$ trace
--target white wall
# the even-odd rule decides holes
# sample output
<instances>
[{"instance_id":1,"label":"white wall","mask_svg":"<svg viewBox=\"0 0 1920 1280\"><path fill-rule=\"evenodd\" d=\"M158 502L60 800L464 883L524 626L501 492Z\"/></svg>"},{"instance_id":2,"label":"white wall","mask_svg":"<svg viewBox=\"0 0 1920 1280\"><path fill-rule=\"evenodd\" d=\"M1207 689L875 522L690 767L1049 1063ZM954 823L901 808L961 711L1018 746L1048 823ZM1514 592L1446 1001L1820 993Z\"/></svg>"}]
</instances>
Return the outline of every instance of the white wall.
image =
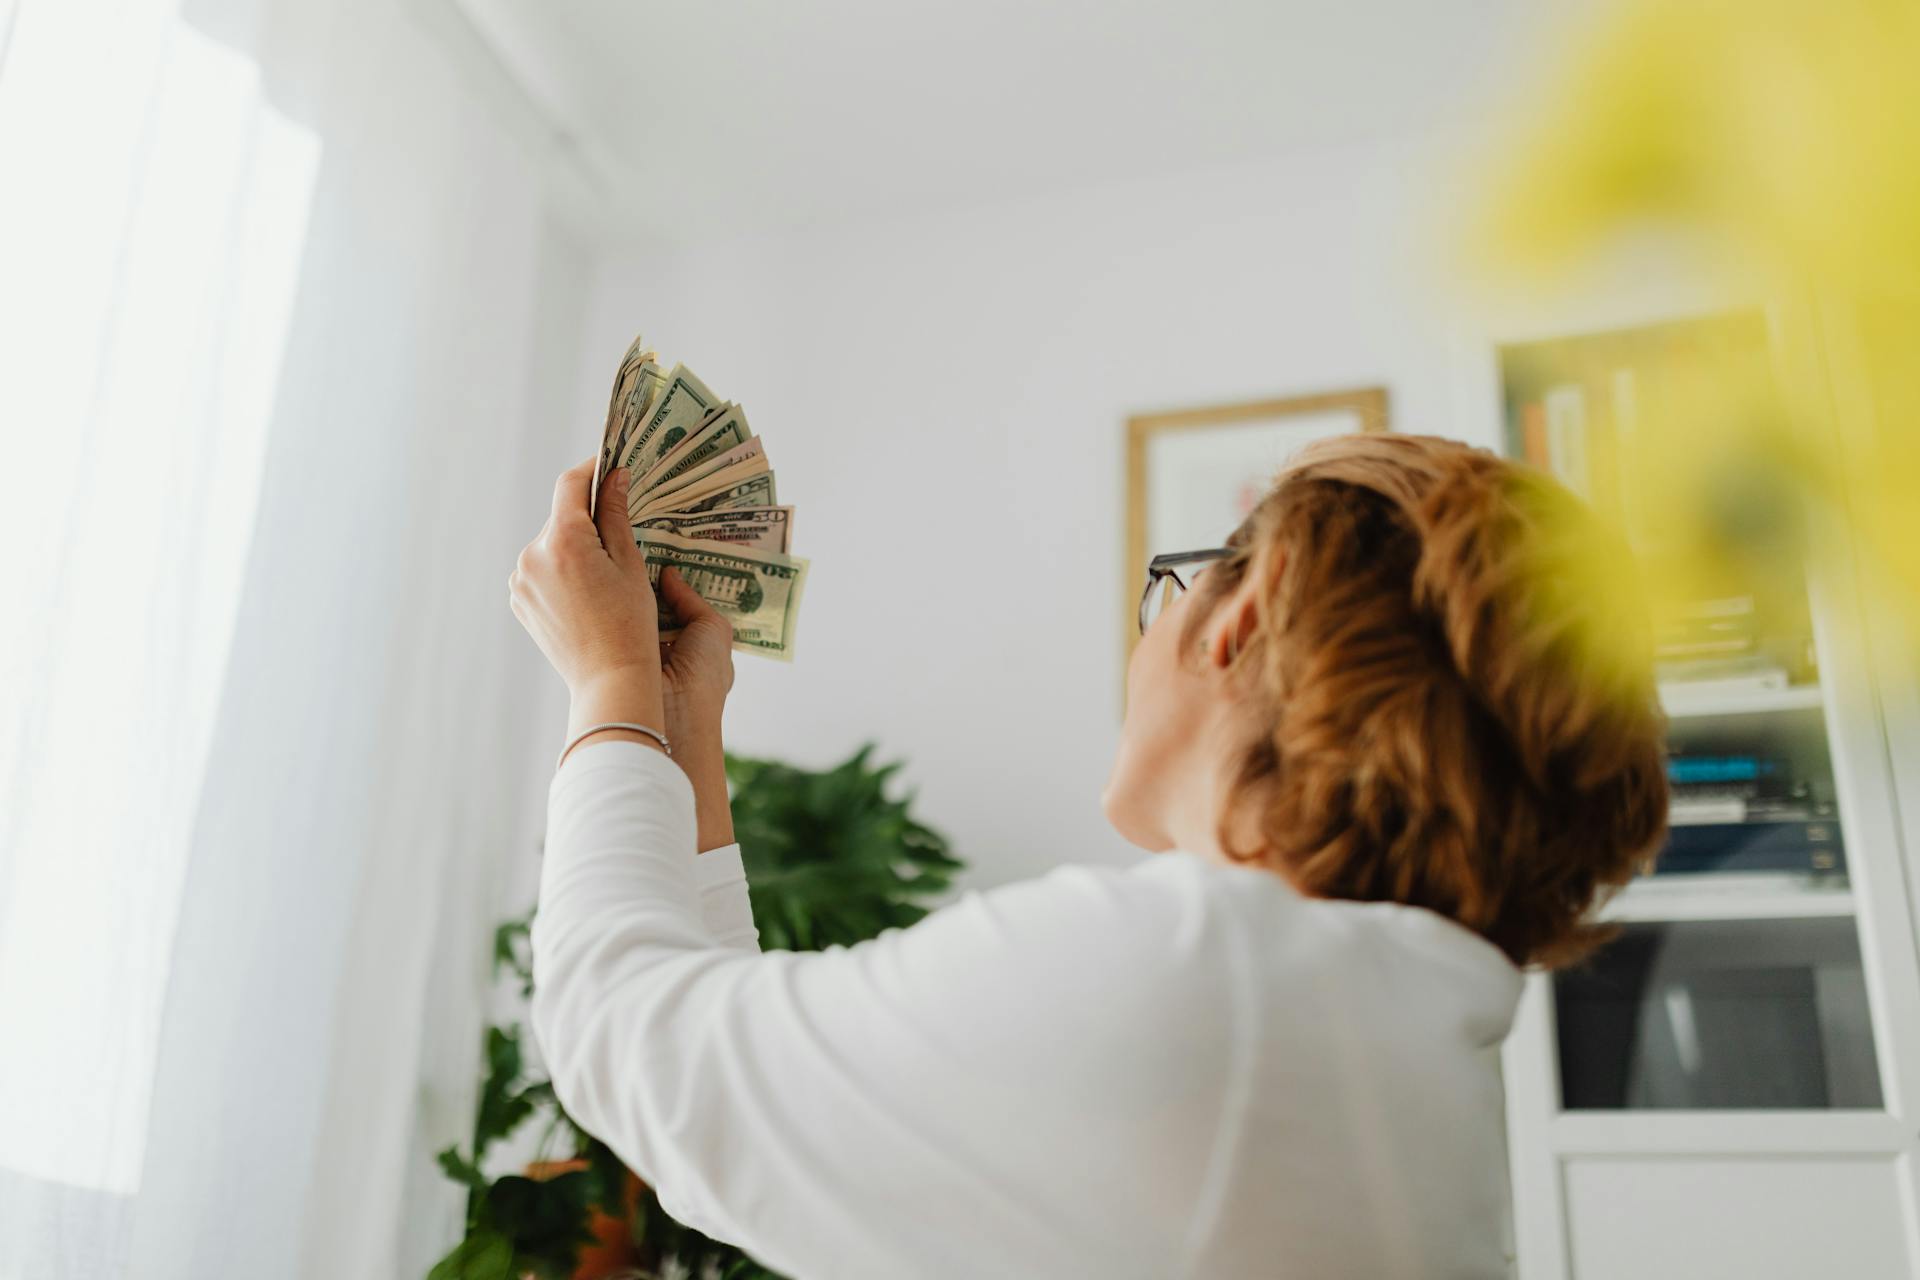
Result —
<instances>
[{"instance_id":1,"label":"white wall","mask_svg":"<svg viewBox=\"0 0 1920 1280\"><path fill-rule=\"evenodd\" d=\"M1423 289L1416 251L1433 223L1420 154L1386 146L1296 158L1283 163L1032 199L1010 199L927 217L730 240L654 259L640 253L600 264L582 358L578 452L590 450L618 354L637 329L747 409L775 464L782 500L797 505L795 549L814 561L793 667L742 657L727 729L733 749L825 765L872 738L888 757L905 757L925 820L949 833L980 885L1022 877L1064 860L1123 862L1133 854L1105 825L1098 802L1120 719L1121 620L1139 587L1122 579L1124 419L1135 412L1378 384L1389 387L1395 427L1493 440L1491 416L1459 414L1450 325Z\"/></svg>"}]
</instances>

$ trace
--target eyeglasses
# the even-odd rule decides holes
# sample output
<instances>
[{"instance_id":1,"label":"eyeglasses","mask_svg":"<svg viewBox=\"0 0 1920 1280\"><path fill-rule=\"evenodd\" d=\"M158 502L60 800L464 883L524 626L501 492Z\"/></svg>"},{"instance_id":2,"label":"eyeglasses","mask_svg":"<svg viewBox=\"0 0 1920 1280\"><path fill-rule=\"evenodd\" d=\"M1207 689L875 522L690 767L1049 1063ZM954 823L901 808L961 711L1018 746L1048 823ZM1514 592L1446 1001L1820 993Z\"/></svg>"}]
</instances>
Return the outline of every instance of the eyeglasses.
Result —
<instances>
[{"instance_id":1,"label":"eyeglasses","mask_svg":"<svg viewBox=\"0 0 1920 1280\"><path fill-rule=\"evenodd\" d=\"M1213 562L1227 558L1234 554L1234 548L1223 547L1212 549L1164 554L1153 557L1147 568L1147 578L1139 608L1139 629L1143 636L1150 626L1181 594L1192 586L1200 571Z\"/></svg>"}]
</instances>

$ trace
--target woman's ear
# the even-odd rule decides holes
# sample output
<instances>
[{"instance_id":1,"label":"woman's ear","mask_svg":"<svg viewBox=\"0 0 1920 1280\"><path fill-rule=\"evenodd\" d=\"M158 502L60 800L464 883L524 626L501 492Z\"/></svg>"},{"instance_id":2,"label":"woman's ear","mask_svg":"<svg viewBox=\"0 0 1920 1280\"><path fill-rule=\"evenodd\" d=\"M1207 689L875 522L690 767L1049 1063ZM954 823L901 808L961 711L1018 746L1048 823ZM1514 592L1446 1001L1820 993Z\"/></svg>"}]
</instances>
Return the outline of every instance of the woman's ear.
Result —
<instances>
[{"instance_id":1,"label":"woman's ear","mask_svg":"<svg viewBox=\"0 0 1920 1280\"><path fill-rule=\"evenodd\" d=\"M1224 669L1232 664L1241 652L1248 647L1258 623L1260 594L1267 584L1265 573L1248 573L1236 588L1216 609L1207 629L1205 655L1209 666L1215 669Z\"/></svg>"}]
</instances>

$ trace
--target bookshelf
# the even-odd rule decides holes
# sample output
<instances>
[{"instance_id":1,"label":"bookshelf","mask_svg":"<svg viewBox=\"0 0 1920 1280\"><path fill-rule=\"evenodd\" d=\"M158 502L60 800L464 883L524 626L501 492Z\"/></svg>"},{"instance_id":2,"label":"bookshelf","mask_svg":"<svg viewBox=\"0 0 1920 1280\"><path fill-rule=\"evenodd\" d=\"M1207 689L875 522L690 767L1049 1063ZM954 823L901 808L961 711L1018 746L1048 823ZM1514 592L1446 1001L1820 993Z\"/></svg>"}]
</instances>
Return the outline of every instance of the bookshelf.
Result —
<instances>
[{"instance_id":1,"label":"bookshelf","mask_svg":"<svg viewBox=\"0 0 1920 1280\"><path fill-rule=\"evenodd\" d=\"M1796 1260L1827 1258L1818 1274L1920 1276L1920 973L1894 775L1854 568L1842 554L1753 581L1717 581L1697 613L1662 631L1660 700L1669 718L1675 841L1659 865L1608 902L1601 916L1622 931L1589 965L1567 974L1531 974L1502 1058L1507 1087L1516 1269L1522 1280L1601 1280L1702 1274L1679 1260L1709 1258L1751 1276L1810 1274ZM1552 470L1620 523L1641 558L1661 556L1668 537L1659 512L1637 498L1622 443L1656 417L1649 410L1688 377L1754 378L1756 372L1825 385L1824 331L1809 308L1683 313L1654 311L1582 326L1515 326L1513 341L1491 344L1492 377L1467 380L1507 452ZM1844 530L1820 527L1816 545L1844 548Z\"/></svg>"}]
</instances>

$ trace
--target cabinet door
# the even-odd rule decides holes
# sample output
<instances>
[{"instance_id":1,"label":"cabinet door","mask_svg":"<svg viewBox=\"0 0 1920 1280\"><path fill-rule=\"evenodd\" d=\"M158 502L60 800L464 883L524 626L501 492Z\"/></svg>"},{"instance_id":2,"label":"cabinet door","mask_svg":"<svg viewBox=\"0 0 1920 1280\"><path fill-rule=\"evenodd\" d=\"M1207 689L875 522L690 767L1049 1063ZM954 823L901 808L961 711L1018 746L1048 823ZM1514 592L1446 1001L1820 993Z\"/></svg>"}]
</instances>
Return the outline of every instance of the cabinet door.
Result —
<instances>
[{"instance_id":1,"label":"cabinet door","mask_svg":"<svg viewBox=\"0 0 1920 1280\"><path fill-rule=\"evenodd\" d=\"M1856 924L1848 915L1762 919L1633 922L1589 964L1554 976L1554 1034L1563 1110L1570 1112L1637 1110L1880 1110L1884 1100Z\"/></svg>"},{"instance_id":2,"label":"cabinet door","mask_svg":"<svg viewBox=\"0 0 1920 1280\"><path fill-rule=\"evenodd\" d=\"M1903 1230L1902 1190L1893 1162L1882 1158L1809 1155L1792 1161L1697 1157L1646 1159L1575 1158L1566 1164L1565 1184L1570 1226L1569 1250L1573 1274L1584 1278L1618 1277L1636 1280L1698 1280L1702 1277L1845 1277L1849 1280L1909 1280L1915 1274Z\"/></svg>"}]
</instances>

